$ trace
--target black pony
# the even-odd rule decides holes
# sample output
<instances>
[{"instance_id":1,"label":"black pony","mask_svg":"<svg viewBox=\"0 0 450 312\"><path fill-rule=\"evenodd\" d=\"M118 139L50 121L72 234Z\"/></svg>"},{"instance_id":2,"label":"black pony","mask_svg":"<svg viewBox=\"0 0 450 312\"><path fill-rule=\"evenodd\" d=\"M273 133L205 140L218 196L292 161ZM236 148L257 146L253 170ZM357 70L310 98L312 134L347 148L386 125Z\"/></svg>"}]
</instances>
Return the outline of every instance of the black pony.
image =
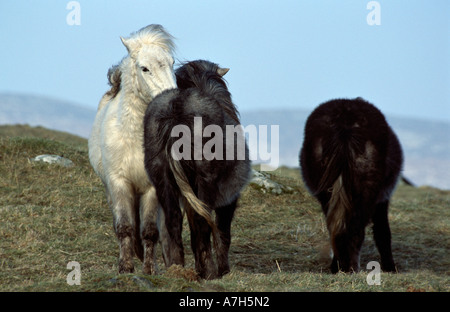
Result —
<instances>
[{"instance_id":1,"label":"black pony","mask_svg":"<svg viewBox=\"0 0 450 312\"><path fill-rule=\"evenodd\" d=\"M346 272L359 271L359 254L364 238L366 226L372 221L375 242L381 257L381 266L384 271L396 271L391 249L391 236L388 219L388 208L390 197L396 185L403 162L401 146L396 136L387 123L382 113L374 106L360 97L352 100L346 99L331 100L317 107L307 119L303 144L300 154L300 161L302 176L311 193L318 199L324 212L334 255L330 270L334 273L340 270Z\"/></svg>"},{"instance_id":2,"label":"black pony","mask_svg":"<svg viewBox=\"0 0 450 312\"><path fill-rule=\"evenodd\" d=\"M186 211L191 233L191 245L195 258L195 267L200 276L209 279L229 273L228 253L231 240L230 227L241 190L246 185L251 171L247 145L240 124L237 110L231 100L231 96L222 77L229 70L207 61L200 60L186 63L176 71L178 89L168 90L152 100L147 109L144 121L144 134L145 166L147 173L155 188L161 206L159 226L164 260L167 267L173 264L184 265L184 254L181 236L183 215L180 206ZM212 256L211 241L212 232L219 266L217 271ZM211 216L215 210L215 221Z\"/></svg>"}]
</instances>

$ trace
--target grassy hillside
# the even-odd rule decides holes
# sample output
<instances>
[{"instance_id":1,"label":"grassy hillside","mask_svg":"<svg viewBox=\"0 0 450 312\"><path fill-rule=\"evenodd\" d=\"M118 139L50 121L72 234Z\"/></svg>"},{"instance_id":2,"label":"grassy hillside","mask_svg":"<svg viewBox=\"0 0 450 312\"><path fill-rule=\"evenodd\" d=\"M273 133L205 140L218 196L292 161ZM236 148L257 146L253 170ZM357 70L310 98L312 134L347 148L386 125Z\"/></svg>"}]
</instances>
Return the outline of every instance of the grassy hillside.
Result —
<instances>
[{"instance_id":1,"label":"grassy hillside","mask_svg":"<svg viewBox=\"0 0 450 312\"><path fill-rule=\"evenodd\" d=\"M360 263L363 271L357 274L329 274L328 236L319 205L305 190L297 170L281 168L272 174L273 180L293 188L295 193L281 195L265 194L250 185L244 190L232 228L232 242L230 254L231 273L219 280L209 281L197 280L193 270L194 264L189 242L189 233L185 222L184 240L186 256L186 268L165 268L158 249L159 275L143 276L139 262L136 258L136 273L119 275L117 266L118 246L112 227L112 216L106 203L102 184L91 168L88 159L86 140L42 129L0 129L0 291L450 291L450 193L430 188L416 188L400 185L393 198L390 215L394 257L399 269L399 274L382 273L380 286L369 286L366 281L367 271L365 267L368 261L380 260L368 227ZM70 168L28 161L32 157L46 153L67 157L76 164ZM81 267L81 285L68 286L66 279L71 270L66 268L69 261L78 261Z\"/></svg>"}]
</instances>

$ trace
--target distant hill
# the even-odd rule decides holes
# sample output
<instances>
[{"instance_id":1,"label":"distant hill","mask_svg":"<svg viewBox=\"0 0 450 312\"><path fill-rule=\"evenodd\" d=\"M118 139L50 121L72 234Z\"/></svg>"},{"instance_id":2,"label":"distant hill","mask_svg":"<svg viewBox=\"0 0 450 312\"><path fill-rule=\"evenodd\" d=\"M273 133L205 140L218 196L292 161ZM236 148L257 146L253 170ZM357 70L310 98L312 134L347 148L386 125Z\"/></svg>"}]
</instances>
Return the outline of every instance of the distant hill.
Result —
<instances>
[{"instance_id":1,"label":"distant hill","mask_svg":"<svg viewBox=\"0 0 450 312\"><path fill-rule=\"evenodd\" d=\"M54 130L50 130L46 128L40 126L32 127L28 125L0 125L0 138L8 138L19 137L36 138L47 139L49 140L63 142L70 146L74 147L80 150L88 150L86 138L83 138L79 136L65 132Z\"/></svg>"},{"instance_id":2,"label":"distant hill","mask_svg":"<svg viewBox=\"0 0 450 312\"><path fill-rule=\"evenodd\" d=\"M96 114L96 110L69 102L51 98L39 96L23 94L5 93L0 93L0 124L27 124L31 126L42 126L50 129L63 131L75 134L86 138L88 137Z\"/></svg>"},{"instance_id":3,"label":"distant hill","mask_svg":"<svg viewBox=\"0 0 450 312\"><path fill-rule=\"evenodd\" d=\"M438 122L426 120L417 120L406 118L387 116L389 122L398 136L403 147L405 156L404 176L418 186L427 185L450 190L450 178L448 174L450 170L450 122ZM84 138L88 137L96 114L96 110L72 103L55 99L31 95L15 94L0 94L0 124L27 124L31 126L42 126L47 128L75 134ZM243 125L267 125L270 131L270 125L279 125L279 165L298 167L298 156L303 139L304 124L310 112L309 110L292 110L241 111L241 120Z\"/></svg>"}]
</instances>

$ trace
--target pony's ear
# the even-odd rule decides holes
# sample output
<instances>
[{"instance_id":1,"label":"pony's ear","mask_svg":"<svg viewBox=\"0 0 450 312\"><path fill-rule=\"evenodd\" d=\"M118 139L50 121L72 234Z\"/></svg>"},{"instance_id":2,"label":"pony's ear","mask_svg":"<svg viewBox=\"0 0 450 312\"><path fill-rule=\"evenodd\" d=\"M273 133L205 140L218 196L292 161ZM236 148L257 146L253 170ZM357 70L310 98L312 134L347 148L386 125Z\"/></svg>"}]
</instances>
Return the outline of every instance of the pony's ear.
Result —
<instances>
[{"instance_id":1,"label":"pony's ear","mask_svg":"<svg viewBox=\"0 0 450 312\"><path fill-rule=\"evenodd\" d=\"M130 38L127 39L127 38L120 37L121 40L123 44L127 49L128 53L131 54L132 52L132 51L136 50L136 47L135 40L134 40Z\"/></svg>"},{"instance_id":2,"label":"pony's ear","mask_svg":"<svg viewBox=\"0 0 450 312\"><path fill-rule=\"evenodd\" d=\"M126 39L121 36L120 37L120 38L124 46L127 48L128 52L130 52L129 44L128 43L127 39Z\"/></svg>"},{"instance_id":3,"label":"pony's ear","mask_svg":"<svg viewBox=\"0 0 450 312\"><path fill-rule=\"evenodd\" d=\"M230 69L228 68L220 68L220 66L217 70L217 74L218 74L223 77Z\"/></svg>"}]
</instances>

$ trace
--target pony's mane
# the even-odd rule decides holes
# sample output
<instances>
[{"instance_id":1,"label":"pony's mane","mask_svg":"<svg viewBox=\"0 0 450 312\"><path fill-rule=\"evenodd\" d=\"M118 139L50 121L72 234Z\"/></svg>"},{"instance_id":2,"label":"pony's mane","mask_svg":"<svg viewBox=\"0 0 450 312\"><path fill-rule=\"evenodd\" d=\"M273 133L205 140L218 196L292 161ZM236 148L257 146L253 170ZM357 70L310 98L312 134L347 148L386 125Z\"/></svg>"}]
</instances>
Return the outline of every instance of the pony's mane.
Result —
<instances>
[{"instance_id":1,"label":"pony's mane","mask_svg":"<svg viewBox=\"0 0 450 312\"><path fill-rule=\"evenodd\" d=\"M109 91L106 92L106 96L107 94L111 99L115 97L118 93L120 91L121 81L121 76L120 63L115 65L114 65L110 68L109 69L107 74L108 82L111 87Z\"/></svg>"},{"instance_id":2,"label":"pony's mane","mask_svg":"<svg viewBox=\"0 0 450 312\"><path fill-rule=\"evenodd\" d=\"M146 26L135 32L130 35L129 39L136 40L140 41L144 45L153 44L157 45L171 53L175 50L174 37L165 30L164 27L158 24L153 24Z\"/></svg>"},{"instance_id":3,"label":"pony's mane","mask_svg":"<svg viewBox=\"0 0 450 312\"><path fill-rule=\"evenodd\" d=\"M240 123L238 111L231 99L231 95L227 87L226 82L218 72L219 66L216 64L208 61L200 60L187 62L175 71L178 87L181 89L196 88L205 93L209 94L218 99L218 102L228 115L238 123Z\"/></svg>"}]
</instances>

